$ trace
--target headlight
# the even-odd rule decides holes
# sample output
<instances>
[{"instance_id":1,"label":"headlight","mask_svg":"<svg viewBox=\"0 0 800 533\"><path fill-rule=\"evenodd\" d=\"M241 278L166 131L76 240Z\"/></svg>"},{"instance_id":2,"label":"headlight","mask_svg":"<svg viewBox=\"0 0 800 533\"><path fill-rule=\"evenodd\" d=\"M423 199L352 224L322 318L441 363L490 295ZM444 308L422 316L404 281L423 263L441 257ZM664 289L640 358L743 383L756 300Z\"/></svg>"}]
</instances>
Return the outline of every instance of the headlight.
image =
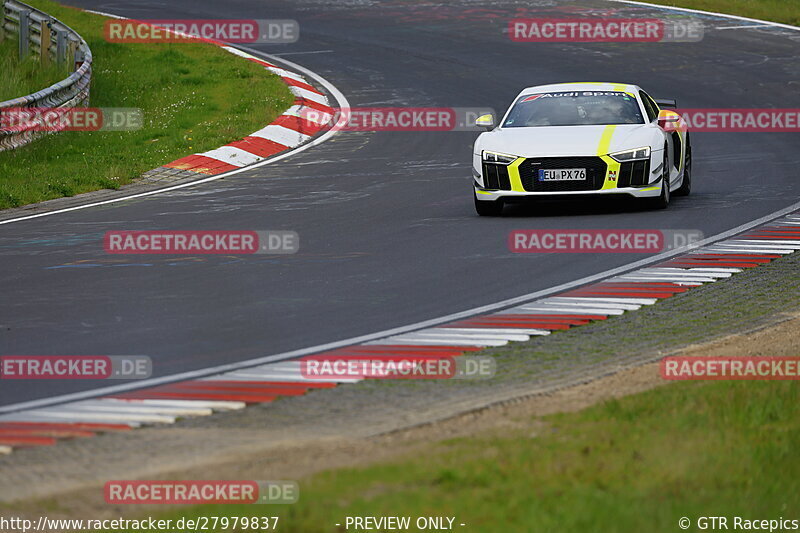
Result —
<instances>
[{"instance_id":1,"label":"headlight","mask_svg":"<svg viewBox=\"0 0 800 533\"><path fill-rule=\"evenodd\" d=\"M644 147L615 153L609 156L619 162L623 162L635 160L649 159L651 152L651 147Z\"/></svg>"},{"instance_id":2,"label":"headlight","mask_svg":"<svg viewBox=\"0 0 800 533\"><path fill-rule=\"evenodd\" d=\"M517 156L506 154L488 151L484 150L482 153L482 157L483 161L487 162L507 165L511 163L517 159Z\"/></svg>"}]
</instances>

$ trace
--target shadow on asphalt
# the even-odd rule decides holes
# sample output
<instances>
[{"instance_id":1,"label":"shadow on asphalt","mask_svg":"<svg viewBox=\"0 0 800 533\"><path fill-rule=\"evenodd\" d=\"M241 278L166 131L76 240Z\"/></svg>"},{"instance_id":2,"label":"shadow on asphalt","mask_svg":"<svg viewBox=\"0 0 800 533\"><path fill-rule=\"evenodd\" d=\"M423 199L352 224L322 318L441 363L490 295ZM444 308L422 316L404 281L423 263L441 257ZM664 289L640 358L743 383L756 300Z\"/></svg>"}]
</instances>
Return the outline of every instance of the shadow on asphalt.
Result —
<instances>
[{"instance_id":1,"label":"shadow on asphalt","mask_svg":"<svg viewBox=\"0 0 800 533\"><path fill-rule=\"evenodd\" d=\"M523 202L507 204L503 213L504 217L514 218L580 216L587 216L626 213L650 212L657 213L662 210L651 209L647 203L641 199L622 197L620 198L590 198L578 199L566 198L532 199ZM673 203L668 209L676 207ZM681 201L673 199L675 203Z\"/></svg>"}]
</instances>

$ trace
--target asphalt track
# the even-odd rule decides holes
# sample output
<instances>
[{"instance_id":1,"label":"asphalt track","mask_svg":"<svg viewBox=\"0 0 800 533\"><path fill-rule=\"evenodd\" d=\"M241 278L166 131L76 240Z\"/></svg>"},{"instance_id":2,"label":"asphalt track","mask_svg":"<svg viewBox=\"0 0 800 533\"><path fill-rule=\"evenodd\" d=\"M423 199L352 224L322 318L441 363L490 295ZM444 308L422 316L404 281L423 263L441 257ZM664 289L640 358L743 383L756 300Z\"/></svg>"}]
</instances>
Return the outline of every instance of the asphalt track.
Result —
<instances>
[{"instance_id":1,"label":"asphalt track","mask_svg":"<svg viewBox=\"0 0 800 533\"><path fill-rule=\"evenodd\" d=\"M694 137L694 192L690 198L677 198L667 211L646 211L629 202L570 202L516 208L501 220L476 217L470 193L470 152L474 132L341 132L329 141L276 164L250 170L227 179L150 197L0 226L0 355L150 355L156 377L261 357L405 325L546 288L642 259L635 255L514 255L505 244L510 230L532 228L601 228L698 229L711 236L795 203L800 195L798 136L786 133L697 133ZM292 45L255 46L259 50L281 55L321 74L346 95L352 106L491 107L502 112L521 87L542 83L595 80L637 83L655 96L676 98L681 106L695 108L800 108L800 32L708 17L705 39L699 43L575 44L513 43L503 31L512 16L570 16L572 9L619 10L618 16L653 16L663 11L608 2L389 2L172 0L168 2L72 2L78 6L135 18L291 18L300 21L301 41ZM298 255L237 257L111 256L104 253L101 238L106 231L135 229L280 229L297 231L302 247ZM108 385L83 381L2 382L0 406Z\"/></svg>"}]
</instances>

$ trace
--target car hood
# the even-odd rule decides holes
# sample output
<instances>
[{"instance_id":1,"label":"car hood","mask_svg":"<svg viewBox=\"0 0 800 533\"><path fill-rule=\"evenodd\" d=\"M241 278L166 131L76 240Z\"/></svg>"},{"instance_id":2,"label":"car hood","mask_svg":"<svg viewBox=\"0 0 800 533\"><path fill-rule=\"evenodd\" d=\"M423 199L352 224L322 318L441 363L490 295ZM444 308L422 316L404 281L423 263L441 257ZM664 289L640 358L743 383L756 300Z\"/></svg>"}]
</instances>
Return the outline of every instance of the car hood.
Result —
<instances>
[{"instance_id":1,"label":"car hood","mask_svg":"<svg viewBox=\"0 0 800 533\"><path fill-rule=\"evenodd\" d=\"M477 154L482 150L490 150L523 157L553 157L598 155L605 131L612 130L612 126L558 126L503 128L482 134L475 145ZM605 153L612 153L628 149L651 145L654 131L652 126L647 124L630 125L626 124L614 126L609 145Z\"/></svg>"}]
</instances>

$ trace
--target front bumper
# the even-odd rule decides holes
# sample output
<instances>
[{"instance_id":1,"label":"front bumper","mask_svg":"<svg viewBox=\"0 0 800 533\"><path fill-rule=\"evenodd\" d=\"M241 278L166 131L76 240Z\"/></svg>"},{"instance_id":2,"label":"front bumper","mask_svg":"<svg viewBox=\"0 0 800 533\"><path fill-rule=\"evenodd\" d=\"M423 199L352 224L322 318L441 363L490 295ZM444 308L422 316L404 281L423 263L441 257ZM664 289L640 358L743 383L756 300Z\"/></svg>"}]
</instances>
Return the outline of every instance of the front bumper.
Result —
<instances>
[{"instance_id":1,"label":"front bumper","mask_svg":"<svg viewBox=\"0 0 800 533\"><path fill-rule=\"evenodd\" d=\"M506 165L482 161L479 154L475 154L473 173L476 198L480 200L495 200L499 198L520 199L527 197L554 196L576 196L618 194L644 198L660 196L661 190L661 179L663 167L663 151L654 151L650 159L620 163L608 155L561 157L518 158L511 163ZM560 168L586 168L586 179L579 182L550 182L537 179L541 169L557 169Z\"/></svg>"},{"instance_id":2,"label":"front bumper","mask_svg":"<svg viewBox=\"0 0 800 533\"><path fill-rule=\"evenodd\" d=\"M547 197L577 197L617 195L623 194L639 198L650 198L659 196L661 193L661 180L658 180L656 183L643 188L635 187L629 187L588 191L537 192L517 191L489 190L483 189L476 185L474 186L476 198L483 201L491 201L499 199L522 200L526 198Z\"/></svg>"}]
</instances>

